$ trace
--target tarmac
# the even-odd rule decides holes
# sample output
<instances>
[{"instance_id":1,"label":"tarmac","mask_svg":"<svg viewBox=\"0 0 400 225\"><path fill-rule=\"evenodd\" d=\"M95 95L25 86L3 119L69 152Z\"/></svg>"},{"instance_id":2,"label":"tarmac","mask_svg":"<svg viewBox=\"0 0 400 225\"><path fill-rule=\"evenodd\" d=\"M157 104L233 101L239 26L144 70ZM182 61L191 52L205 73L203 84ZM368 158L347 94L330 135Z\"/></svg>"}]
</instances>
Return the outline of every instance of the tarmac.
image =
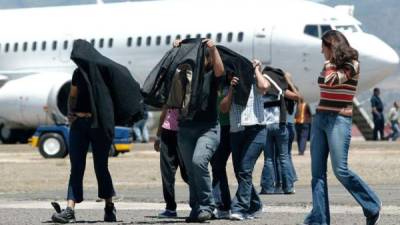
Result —
<instances>
[{"instance_id":1,"label":"tarmac","mask_svg":"<svg viewBox=\"0 0 400 225\"><path fill-rule=\"evenodd\" d=\"M14 225L47 224L54 224L49 220L54 211L50 206L50 201L58 201L65 207L65 198L69 172L69 159L45 159L40 156L39 152L28 145L0 145L0 220L0 224ZM163 210L165 206L162 195L161 180L159 165L159 153L154 151L151 144L135 144L131 152L110 159L109 165L117 194L115 200L117 209L118 222L113 224L185 224L184 218L188 215L190 209L187 203L188 195L187 185L182 181L177 172L176 197L178 204L178 218L170 219L157 219L157 214ZM363 178L379 195L383 203L381 225L400 225L400 168L399 164L400 152L399 142L367 142L360 140L352 141L349 159L350 168ZM297 156L296 143L294 144L293 159L299 179L296 185L296 195L261 195L265 207L260 217L254 220L237 221L221 220L211 220L207 224L246 224L291 225L300 224L305 216L311 210L310 163L309 149L304 156ZM361 209L352 197L338 182L330 170L328 176L332 225L358 225L365 224L365 218ZM104 204L97 199L97 185L94 174L91 154L88 155L84 184L85 194L85 201L76 207L76 215L78 224L111 224L102 222ZM260 176L263 164L263 156L259 158L254 173L254 185L259 189ZM232 197L236 189L236 181L233 174L231 160L227 167Z\"/></svg>"}]
</instances>

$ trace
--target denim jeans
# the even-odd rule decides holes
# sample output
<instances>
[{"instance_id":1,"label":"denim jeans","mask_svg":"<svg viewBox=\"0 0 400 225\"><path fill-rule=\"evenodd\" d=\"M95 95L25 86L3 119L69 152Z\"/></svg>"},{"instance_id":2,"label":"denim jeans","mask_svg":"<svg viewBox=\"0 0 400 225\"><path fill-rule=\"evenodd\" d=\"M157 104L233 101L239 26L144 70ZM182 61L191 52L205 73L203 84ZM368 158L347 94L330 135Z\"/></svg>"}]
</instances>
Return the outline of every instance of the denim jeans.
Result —
<instances>
[{"instance_id":1,"label":"denim jeans","mask_svg":"<svg viewBox=\"0 0 400 225\"><path fill-rule=\"evenodd\" d=\"M392 133L390 134L390 138L392 138L392 141L396 141L399 136L400 129L398 121L394 120L392 120L391 123Z\"/></svg>"},{"instance_id":2,"label":"denim jeans","mask_svg":"<svg viewBox=\"0 0 400 225\"><path fill-rule=\"evenodd\" d=\"M274 123L274 124L267 125L266 146L264 150L264 167L262 173L261 182L262 192L273 193L275 189L275 186L279 185L277 181L279 175L282 177L282 187L284 192L292 192L294 187L293 186L293 180L290 169L291 169L288 153L288 132L285 124ZM276 164L277 164L274 159L279 162L281 169L280 174L277 173Z\"/></svg>"},{"instance_id":3,"label":"denim jeans","mask_svg":"<svg viewBox=\"0 0 400 225\"><path fill-rule=\"evenodd\" d=\"M288 156L290 167L291 178L293 183L297 181L298 179L297 175L292 158L292 146L295 135L295 130L294 123L287 123L288 137Z\"/></svg>"},{"instance_id":4,"label":"denim jeans","mask_svg":"<svg viewBox=\"0 0 400 225\"><path fill-rule=\"evenodd\" d=\"M254 187L252 180L252 175L256 162L260 155L265 145L265 141L266 131L265 126L255 125L253 126L247 126L244 131L242 131L231 133L231 141L233 165L237 181L238 181L238 189L232 203L231 209L232 213L251 214L261 209L262 207L262 203L257 192Z\"/></svg>"},{"instance_id":5,"label":"denim jeans","mask_svg":"<svg viewBox=\"0 0 400 225\"><path fill-rule=\"evenodd\" d=\"M212 193L212 188L210 174L208 168L208 166L219 144L220 138L220 128L219 124L209 124L191 121L179 125L178 138L178 146L188 175L190 200L190 206L192 210L189 217L197 217L199 212L204 210L212 213L215 208L215 202Z\"/></svg>"},{"instance_id":6,"label":"denim jeans","mask_svg":"<svg viewBox=\"0 0 400 225\"><path fill-rule=\"evenodd\" d=\"M149 135L148 128L146 122L147 124L147 119L142 119L134 124L133 129L135 136L136 143L137 142L143 142L147 143L149 140Z\"/></svg>"},{"instance_id":7,"label":"denim jeans","mask_svg":"<svg viewBox=\"0 0 400 225\"><path fill-rule=\"evenodd\" d=\"M311 146L312 188L313 208L311 212L305 219L305 224L330 224L330 217L327 180L327 160L329 153L331 158L333 172L339 181L350 193L361 206L366 217L374 216L380 209L381 202L378 197L363 180L348 168L348 154L351 137L352 118L343 116L336 113L326 112L318 112L315 117L312 125Z\"/></svg>"},{"instance_id":8,"label":"denim jeans","mask_svg":"<svg viewBox=\"0 0 400 225\"><path fill-rule=\"evenodd\" d=\"M222 211L226 211L230 210L231 204L231 199L228 181L226 170L227 161L231 153L230 136L230 125L226 126L221 126L221 130L220 143L211 161L212 171L212 178L213 195L218 209Z\"/></svg>"},{"instance_id":9,"label":"denim jeans","mask_svg":"<svg viewBox=\"0 0 400 225\"><path fill-rule=\"evenodd\" d=\"M162 129L161 133L160 154L160 166L161 172L163 193L164 199L166 203L166 209L170 210L175 211L177 206L175 199L175 177L178 166L179 166L182 179L187 182L186 168L184 168L182 158L179 154L177 140L177 131L173 131L165 129Z\"/></svg>"},{"instance_id":10,"label":"denim jeans","mask_svg":"<svg viewBox=\"0 0 400 225\"><path fill-rule=\"evenodd\" d=\"M309 123L305 123L301 124L299 123L295 125L296 131L297 140L298 148L298 153L301 155L303 155L305 151L309 134L310 126L310 124Z\"/></svg>"},{"instance_id":11,"label":"denim jeans","mask_svg":"<svg viewBox=\"0 0 400 225\"><path fill-rule=\"evenodd\" d=\"M71 125L69 137L69 154L71 166L71 171L69 181L67 199L79 203L83 201L83 180L86 163L86 157L90 143L91 144L95 171L98 184L98 197L104 199L112 198L115 194L111 177L108 168L108 160L109 152L111 147L112 141L101 128L91 128L91 118L77 118Z\"/></svg>"}]
</instances>

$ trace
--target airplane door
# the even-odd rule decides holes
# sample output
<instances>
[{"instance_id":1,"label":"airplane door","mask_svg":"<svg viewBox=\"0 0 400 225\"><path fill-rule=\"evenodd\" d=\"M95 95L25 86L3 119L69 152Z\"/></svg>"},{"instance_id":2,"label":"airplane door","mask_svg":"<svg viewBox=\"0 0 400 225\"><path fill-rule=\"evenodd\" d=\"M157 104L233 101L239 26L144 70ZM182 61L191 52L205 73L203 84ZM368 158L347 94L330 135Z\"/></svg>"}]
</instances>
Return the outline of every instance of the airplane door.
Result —
<instances>
[{"instance_id":1,"label":"airplane door","mask_svg":"<svg viewBox=\"0 0 400 225\"><path fill-rule=\"evenodd\" d=\"M271 59L272 61L271 54L271 47L272 31L272 27L261 27L263 28L256 29L254 33L253 48L253 58L256 59L260 60L264 65L267 64L271 64Z\"/></svg>"}]
</instances>

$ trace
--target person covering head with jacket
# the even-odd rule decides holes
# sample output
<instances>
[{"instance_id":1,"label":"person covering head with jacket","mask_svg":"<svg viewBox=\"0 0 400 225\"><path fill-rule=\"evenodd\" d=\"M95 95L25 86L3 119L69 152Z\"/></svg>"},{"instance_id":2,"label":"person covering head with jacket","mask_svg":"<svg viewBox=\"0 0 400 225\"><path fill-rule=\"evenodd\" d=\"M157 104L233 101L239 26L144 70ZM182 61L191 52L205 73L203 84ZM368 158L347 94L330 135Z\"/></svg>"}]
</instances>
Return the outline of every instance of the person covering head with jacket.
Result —
<instances>
[{"instance_id":1,"label":"person covering head with jacket","mask_svg":"<svg viewBox=\"0 0 400 225\"><path fill-rule=\"evenodd\" d=\"M181 117L179 122L178 137L178 146L187 172L190 191L190 203L191 211L189 216L185 221L190 222L198 221L202 222L212 218L212 214L215 208L215 202L212 195L212 191L210 175L208 168L209 163L219 144L220 138L220 127L218 121L217 96L220 78L225 75L224 68L220 55L213 41L205 38L202 42L204 48L204 62L201 58L203 57L201 54L195 61L203 65L192 65L192 68L188 68L186 73L193 74L191 89L191 96L189 106L189 114L193 113L191 116ZM178 43L179 47L184 47L184 42ZM197 74L196 70L200 71Z\"/></svg>"},{"instance_id":2,"label":"person covering head with jacket","mask_svg":"<svg viewBox=\"0 0 400 225\"><path fill-rule=\"evenodd\" d=\"M348 168L348 153L350 145L352 122L352 101L355 94L359 76L360 69L357 50L351 47L345 36L340 31L332 30L325 33L322 38L322 52L326 61L322 71L318 79L318 83L320 88L320 102L317 108L317 112L312 122L311 146L312 188L313 207L311 211L304 220L304 224L321 224L330 225L330 219L327 176L327 159L330 154L333 172L339 181L350 193L361 206L365 216L367 225L376 225L379 219L381 207L381 201L373 190L356 174Z\"/></svg>"},{"instance_id":3,"label":"person covering head with jacket","mask_svg":"<svg viewBox=\"0 0 400 225\"><path fill-rule=\"evenodd\" d=\"M143 108L140 93L139 85L132 77L128 70L123 66L103 56L95 50L91 44L83 40L76 40L74 43L71 58L78 67L73 74L68 104L68 116L70 123L69 146L69 154L71 165L71 170L68 187L67 202L67 208L62 211L57 203L52 203L57 212L52 215L52 222L65 223L75 222L75 217L74 210L75 204L83 201L83 178L85 169L87 152L90 144L92 148L95 172L98 183L98 197L105 200L105 208L104 221L109 222L116 222L116 210L113 203L112 198L115 194L112 179L108 169L108 158L114 134L114 128L116 124L128 124L136 121L141 117Z\"/></svg>"}]
</instances>

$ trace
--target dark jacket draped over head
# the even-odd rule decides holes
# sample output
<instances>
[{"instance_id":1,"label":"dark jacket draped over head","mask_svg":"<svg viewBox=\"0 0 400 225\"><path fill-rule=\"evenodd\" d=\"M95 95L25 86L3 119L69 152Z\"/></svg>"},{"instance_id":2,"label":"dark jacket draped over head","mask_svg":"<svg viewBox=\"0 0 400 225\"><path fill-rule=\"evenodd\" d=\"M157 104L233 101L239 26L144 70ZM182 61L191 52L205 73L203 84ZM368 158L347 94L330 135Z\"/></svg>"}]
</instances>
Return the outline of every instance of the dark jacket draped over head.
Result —
<instances>
[{"instance_id":1,"label":"dark jacket draped over head","mask_svg":"<svg viewBox=\"0 0 400 225\"><path fill-rule=\"evenodd\" d=\"M102 55L88 42L84 40L75 40L71 55L71 59L76 64L87 82L90 97L92 116L93 118L92 127L104 129L108 137L113 138L115 125L131 125L142 118L143 112L143 100L140 91L140 86L132 76L127 68Z\"/></svg>"},{"instance_id":2,"label":"dark jacket draped over head","mask_svg":"<svg viewBox=\"0 0 400 225\"><path fill-rule=\"evenodd\" d=\"M202 40L204 39L186 39L181 42L181 45L168 51L154 68L147 77L142 89L142 93L145 99L145 103L157 107L161 107L167 102L169 95L173 78L179 65L186 63L190 65L193 69L193 74L191 84L191 94L189 106L189 112L186 119L191 119L198 110L207 108L207 100L210 93L210 84L204 81L204 77L199 75L204 74L204 62L206 47ZM240 78L238 87L236 88L234 100L237 104L246 105L252 84L254 81L254 71L251 62L247 59L239 54L223 46L216 46L219 52L224 65L225 71L233 73Z\"/></svg>"}]
</instances>

